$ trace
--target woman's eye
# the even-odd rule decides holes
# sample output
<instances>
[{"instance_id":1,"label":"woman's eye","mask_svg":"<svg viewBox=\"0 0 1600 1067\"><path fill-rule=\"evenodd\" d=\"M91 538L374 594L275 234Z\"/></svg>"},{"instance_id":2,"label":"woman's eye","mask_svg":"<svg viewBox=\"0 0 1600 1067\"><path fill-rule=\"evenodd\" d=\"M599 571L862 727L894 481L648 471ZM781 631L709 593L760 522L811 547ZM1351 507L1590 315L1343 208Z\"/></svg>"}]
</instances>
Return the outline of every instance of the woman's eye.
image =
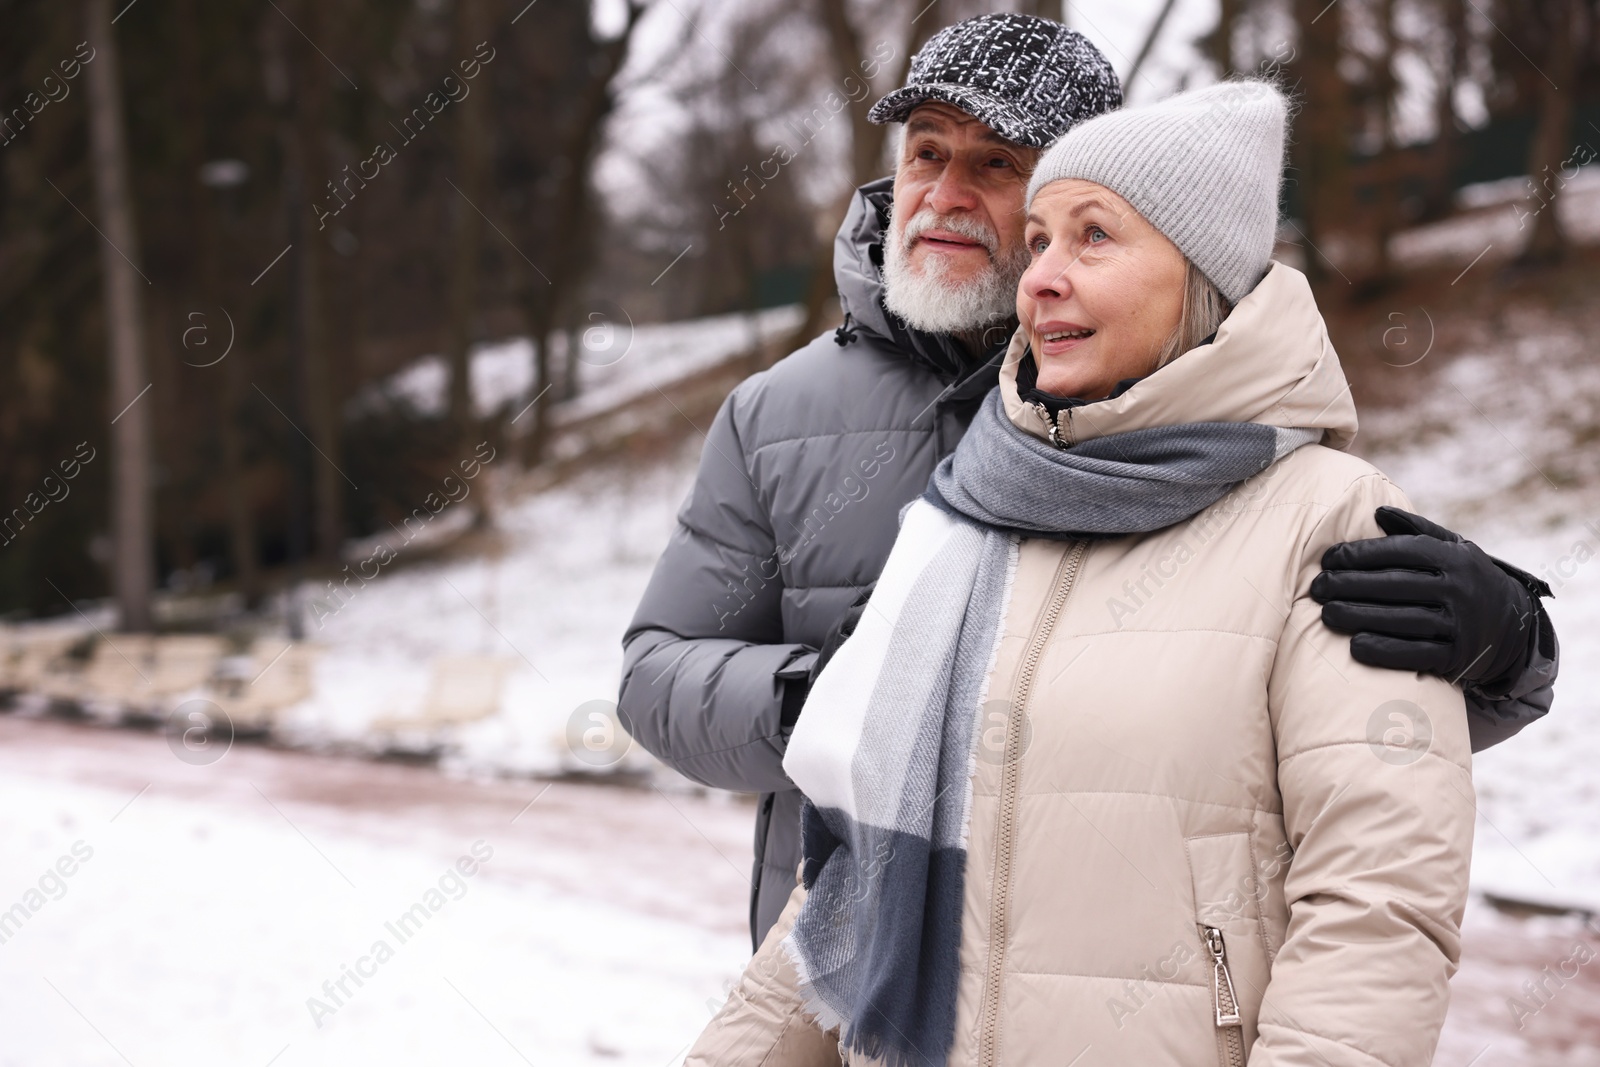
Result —
<instances>
[{"instance_id":1,"label":"woman's eye","mask_svg":"<svg viewBox=\"0 0 1600 1067\"><path fill-rule=\"evenodd\" d=\"M1100 243L1100 239L1109 239L1107 234L1103 230L1097 226L1090 226L1087 233L1088 240L1091 244L1096 243Z\"/></svg>"},{"instance_id":2,"label":"woman's eye","mask_svg":"<svg viewBox=\"0 0 1600 1067\"><path fill-rule=\"evenodd\" d=\"M1035 255L1042 255L1048 245L1048 240L1042 234L1031 239L1028 243L1029 250Z\"/></svg>"}]
</instances>

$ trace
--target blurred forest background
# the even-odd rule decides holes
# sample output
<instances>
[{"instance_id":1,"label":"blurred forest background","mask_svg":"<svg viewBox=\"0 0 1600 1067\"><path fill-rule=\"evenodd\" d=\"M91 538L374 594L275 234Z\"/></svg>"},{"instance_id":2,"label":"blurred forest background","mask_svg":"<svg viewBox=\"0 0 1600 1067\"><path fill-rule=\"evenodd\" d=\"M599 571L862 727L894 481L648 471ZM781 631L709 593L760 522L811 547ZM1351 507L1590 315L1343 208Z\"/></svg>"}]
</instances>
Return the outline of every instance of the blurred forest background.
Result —
<instances>
[{"instance_id":1,"label":"blurred forest background","mask_svg":"<svg viewBox=\"0 0 1600 1067\"><path fill-rule=\"evenodd\" d=\"M911 53L939 26L1002 5L940 0L249 0L0 0L0 613L15 618L70 611L75 600L116 595L124 628L150 628L155 590L226 589L253 606L296 574L337 571L343 544L402 519L485 439L525 471L548 465L553 419L583 391L575 336L604 317L638 325L793 304L797 326L749 353L747 373L830 324L832 239L851 187L890 171L885 130L864 121L869 104L903 78ZM1390 236L1459 211L1459 187L1525 174L1522 262L1553 263L1569 253L1555 205L1566 182L1600 145L1599 4L1580 0L1228 0L1206 6L1155 0L1140 15L1139 48L1110 56L1133 102L1241 72L1275 76L1300 97L1285 224L1328 305L1363 306L1399 285ZM528 385L486 414L470 401L469 356L476 346L518 336L530 341ZM373 387L428 353L446 361L445 402L432 410ZM1023 3L1089 33L1108 5ZM1177 35L1189 62L1153 73L1146 60Z\"/></svg>"}]
</instances>

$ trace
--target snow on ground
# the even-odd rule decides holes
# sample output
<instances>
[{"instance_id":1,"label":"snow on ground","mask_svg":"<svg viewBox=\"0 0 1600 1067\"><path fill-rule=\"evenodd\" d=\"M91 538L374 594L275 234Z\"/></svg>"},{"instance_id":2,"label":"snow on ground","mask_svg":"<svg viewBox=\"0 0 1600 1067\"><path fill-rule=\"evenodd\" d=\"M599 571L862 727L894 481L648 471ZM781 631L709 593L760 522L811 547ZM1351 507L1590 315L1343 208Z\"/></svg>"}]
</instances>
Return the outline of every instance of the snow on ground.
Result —
<instances>
[{"instance_id":1,"label":"snow on ground","mask_svg":"<svg viewBox=\"0 0 1600 1067\"><path fill-rule=\"evenodd\" d=\"M660 462L644 466L624 464L597 469L568 483L508 505L495 518L505 549L501 555L395 569L354 592L331 616L315 610L309 638L325 649L316 667L316 696L285 718L283 734L290 741L313 744L368 739L375 719L413 715L422 707L435 659L444 654L476 654L504 659L512 666L498 716L462 730L455 762L477 769L517 773L553 773L566 769L640 769L655 762L637 747L581 744L587 730L610 728L589 717L595 710L612 717L621 671L621 639L691 482L701 441L696 435ZM567 744L569 725L580 744Z\"/></svg>"},{"instance_id":2,"label":"snow on ground","mask_svg":"<svg viewBox=\"0 0 1600 1067\"><path fill-rule=\"evenodd\" d=\"M1498 249L1489 259L1507 259L1522 248L1551 192L1535 189L1525 176L1469 185L1457 193L1457 204L1467 212L1459 216L1407 230L1391 239L1391 250L1396 262L1412 269L1443 263L1467 263ZM1567 170L1551 182L1557 193L1556 211L1569 238L1577 243L1590 244L1600 240L1600 165Z\"/></svg>"},{"instance_id":3,"label":"snow on ground","mask_svg":"<svg viewBox=\"0 0 1600 1067\"><path fill-rule=\"evenodd\" d=\"M211 766L187 766L155 735L0 719L0 903L0 1035L0 1066L422 1064L660 1067L680 1060L749 954L745 914L751 807L735 799L574 784L452 782L435 771L237 747Z\"/></svg>"},{"instance_id":4,"label":"snow on ground","mask_svg":"<svg viewBox=\"0 0 1600 1067\"><path fill-rule=\"evenodd\" d=\"M745 799L571 782L468 781L421 768L238 745L203 767L181 761L158 734L0 717L0 1051L0 1067L88 1067L234 1064L291 1067L459 1063L482 1067L674 1067L724 998L749 956L745 922L752 805ZM1473 902L1464 923L1465 949L1435 1067L1596 1067L1600 981L1591 962L1597 938L1571 919L1512 920Z\"/></svg>"},{"instance_id":5,"label":"snow on ground","mask_svg":"<svg viewBox=\"0 0 1600 1067\"><path fill-rule=\"evenodd\" d=\"M1545 603L1562 641L1561 671L1552 713L1514 739L1475 757L1474 770L1480 813L1474 856L1475 886L1526 899L1583 903L1600 910L1600 782L1593 770L1600 761L1600 448L1600 365L1594 362L1592 340L1536 311L1512 312L1499 335L1486 338L1481 349L1439 366L1414 404L1363 412L1358 448L1405 489L1417 509L1548 581L1557 595Z\"/></svg>"}]
</instances>

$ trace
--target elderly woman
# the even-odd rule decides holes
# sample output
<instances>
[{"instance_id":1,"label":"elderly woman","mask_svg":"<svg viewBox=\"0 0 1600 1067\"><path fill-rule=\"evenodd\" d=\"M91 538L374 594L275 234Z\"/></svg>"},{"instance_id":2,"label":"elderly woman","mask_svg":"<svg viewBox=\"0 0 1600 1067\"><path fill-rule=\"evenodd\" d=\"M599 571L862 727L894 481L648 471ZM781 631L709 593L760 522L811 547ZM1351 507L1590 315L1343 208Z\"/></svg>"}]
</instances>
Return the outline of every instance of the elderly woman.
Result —
<instances>
[{"instance_id":1,"label":"elderly woman","mask_svg":"<svg viewBox=\"0 0 1600 1067\"><path fill-rule=\"evenodd\" d=\"M1364 667L1322 626L1308 588L1330 544L1378 535L1373 509L1408 502L1378 470L1345 452L1357 427L1351 395L1304 276L1271 260L1287 106L1270 85L1237 81L1089 121L1066 135L1043 157L1029 185L1027 239L1032 261L1016 298L1020 322L1003 375L966 437L903 516L900 536L858 629L823 670L788 746L784 768L805 793L801 886L686 1063L778 1067L839 1063L1032 1067L1152 1064L1427 1066L1445 1015L1466 892L1474 810L1463 696L1442 679Z\"/></svg>"}]
</instances>

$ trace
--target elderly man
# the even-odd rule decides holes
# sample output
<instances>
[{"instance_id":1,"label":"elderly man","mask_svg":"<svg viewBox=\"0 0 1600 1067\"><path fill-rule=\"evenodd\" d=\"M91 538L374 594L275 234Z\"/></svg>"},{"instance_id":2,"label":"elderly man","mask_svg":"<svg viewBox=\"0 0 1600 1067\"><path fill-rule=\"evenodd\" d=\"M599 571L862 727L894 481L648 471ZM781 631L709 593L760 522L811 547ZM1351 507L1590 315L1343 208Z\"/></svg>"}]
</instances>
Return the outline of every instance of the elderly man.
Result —
<instances>
[{"instance_id":1,"label":"elderly man","mask_svg":"<svg viewBox=\"0 0 1600 1067\"><path fill-rule=\"evenodd\" d=\"M795 884L799 852L799 796L781 768L785 745L820 661L849 634L894 542L900 508L922 492L936 463L954 449L985 394L996 384L1001 356L1014 327L1015 288L1028 262L1021 208L1029 175L1043 148L1072 125L1121 104L1120 85L1105 58L1084 37L1049 19L999 13L970 19L937 33L914 59L907 85L881 98L869 115L877 123L905 123L894 176L861 186L835 242L835 273L845 324L737 386L710 427L697 478L627 634L619 711L631 735L668 765L706 785L760 794L749 922L758 946ZM1351 654L1369 665L1442 674L1466 688L1475 749L1500 741L1549 709L1556 654L1554 633L1538 602L1544 584L1420 517L1384 510L1377 519L1389 537L1334 546L1314 587L1328 626L1354 635Z\"/></svg>"}]
</instances>

